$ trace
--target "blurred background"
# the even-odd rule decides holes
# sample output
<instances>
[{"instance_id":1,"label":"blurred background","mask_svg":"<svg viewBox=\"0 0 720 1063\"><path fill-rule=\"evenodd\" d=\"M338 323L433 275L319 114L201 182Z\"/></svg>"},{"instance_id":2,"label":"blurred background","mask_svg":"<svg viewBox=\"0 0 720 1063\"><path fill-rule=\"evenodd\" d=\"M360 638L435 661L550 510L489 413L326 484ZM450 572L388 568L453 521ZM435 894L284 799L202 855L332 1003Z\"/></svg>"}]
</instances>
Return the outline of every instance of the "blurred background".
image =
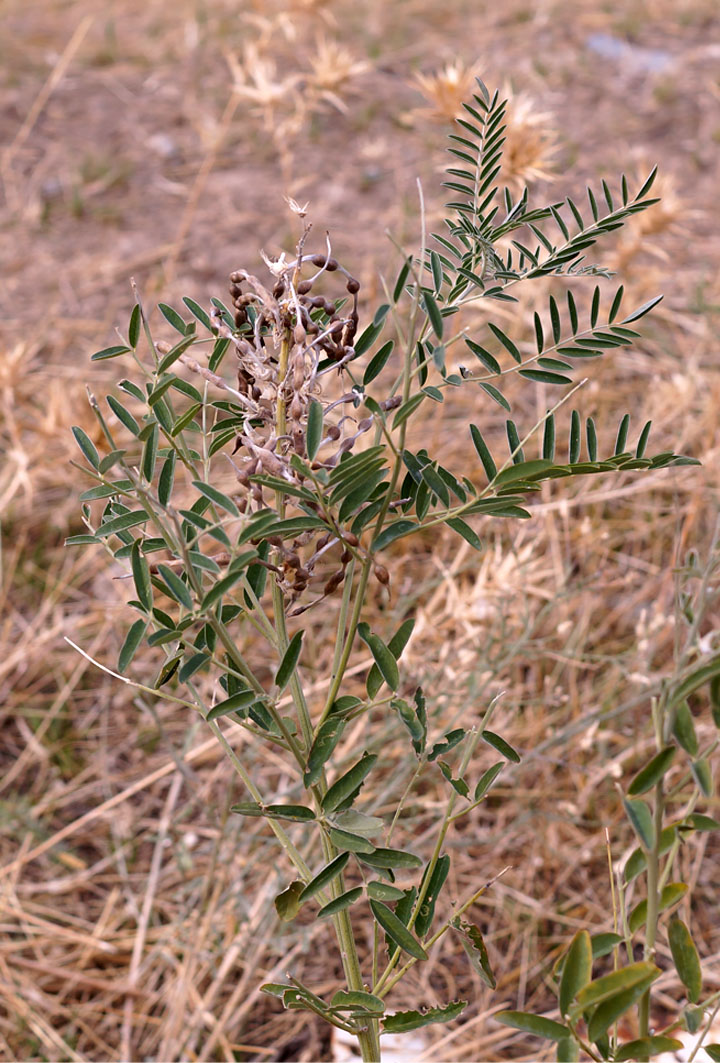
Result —
<instances>
[{"instance_id":1,"label":"blurred background","mask_svg":"<svg viewBox=\"0 0 720 1063\"><path fill-rule=\"evenodd\" d=\"M499 982L495 993L481 985L451 940L392 999L400 1007L462 996L472 1001L461 1026L430 1028L414 1058L478 1059L537 1058L537 1048L491 1020L501 1007L552 1008L547 976L562 944L579 926L610 929L606 833L616 862L631 843L617 806L614 781L647 747L647 677L671 673L676 624L674 567L692 547L702 560L710 550L717 512L720 290L717 191L720 150L720 16L710 0L529 0L365 1L108 0L5 0L0 11L0 509L2 517L2 589L0 593L0 1052L8 1059L340 1059L326 1029L302 1013L284 1015L254 987L291 969L321 993L333 986L324 925L277 925L272 900L285 878L267 830L226 818L237 789L215 744L170 704L141 701L66 645L65 635L112 668L130 618L126 589L103 555L63 547L64 536L81 531L77 495L86 488L69 425L97 434L85 387L104 396L115 380L117 363L88 361L127 327L135 282L146 304L226 296L228 273L293 247L298 229L283 197L306 202L319 246L329 230L333 251L362 282L366 313L400 260L385 232L411 250L419 238L418 177L433 225L442 215L446 136L477 75L510 98L504 179L540 205L625 173L636 189L656 162L661 203L600 244L596 257L626 284L626 307L666 293L635 347L592 364L578 404L610 439L623 412L631 412L635 433L652 417L654 452L674 448L704 463L645 477L545 486L533 520L515 529L480 528L488 550L479 557L455 539L416 544L393 553L394 614L418 614L407 669L426 685L438 727L472 720L495 692L506 689L501 728L525 758L453 839L452 895L458 896L511 867L475 908ZM696 890L692 924L704 958L718 958L718 843L707 836L683 858ZM472 418L499 439L504 429L494 410L463 406L426 426L435 444L462 464L475 460L458 426ZM421 852L442 794L429 788L409 810L408 837ZM542 285L500 322L513 335L525 337ZM518 401L528 427L548 403L535 392ZM372 796L380 813L403 788L388 769L387 792ZM680 988L669 970L658 998L671 1010ZM718 617L708 614L702 632L711 649ZM258 766L275 785L282 771L270 761ZM390 755L400 734L377 735Z\"/></svg>"}]
</instances>

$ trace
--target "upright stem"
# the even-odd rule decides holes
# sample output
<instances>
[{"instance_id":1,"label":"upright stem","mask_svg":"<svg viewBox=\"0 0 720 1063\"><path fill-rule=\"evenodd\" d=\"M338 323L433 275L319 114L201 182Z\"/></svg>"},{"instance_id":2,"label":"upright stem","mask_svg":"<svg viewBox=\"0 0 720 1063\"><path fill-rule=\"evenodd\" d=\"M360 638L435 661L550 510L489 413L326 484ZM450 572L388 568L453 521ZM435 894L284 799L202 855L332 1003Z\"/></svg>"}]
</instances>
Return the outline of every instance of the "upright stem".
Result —
<instances>
[{"instance_id":1,"label":"upright stem","mask_svg":"<svg viewBox=\"0 0 720 1063\"><path fill-rule=\"evenodd\" d=\"M647 855L647 913L644 957L645 961L652 961L655 952L660 900L659 873L660 853L660 842L664 811L664 801L663 782L661 778L655 786L654 799L654 835L652 848ZM638 1009L640 1037L649 1037L650 1025L650 988L641 997Z\"/></svg>"}]
</instances>

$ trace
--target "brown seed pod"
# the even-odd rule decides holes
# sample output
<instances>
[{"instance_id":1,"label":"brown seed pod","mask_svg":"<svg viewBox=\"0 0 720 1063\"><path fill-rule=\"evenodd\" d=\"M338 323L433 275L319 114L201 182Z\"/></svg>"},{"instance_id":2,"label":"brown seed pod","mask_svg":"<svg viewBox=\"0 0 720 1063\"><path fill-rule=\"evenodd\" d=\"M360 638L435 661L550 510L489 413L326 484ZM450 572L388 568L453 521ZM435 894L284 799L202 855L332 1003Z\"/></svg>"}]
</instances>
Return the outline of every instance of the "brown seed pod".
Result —
<instances>
[{"instance_id":1,"label":"brown seed pod","mask_svg":"<svg viewBox=\"0 0 720 1063\"><path fill-rule=\"evenodd\" d=\"M376 579L384 586L388 586L390 581L389 571L382 564L376 564L373 571Z\"/></svg>"},{"instance_id":2,"label":"brown seed pod","mask_svg":"<svg viewBox=\"0 0 720 1063\"><path fill-rule=\"evenodd\" d=\"M339 427L335 425L331 425L326 429L327 437L331 440L336 440L341 436L341 431Z\"/></svg>"},{"instance_id":3,"label":"brown seed pod","mask_svg":"<svg viewBox=\"0 0 720 1063\"><path fill-rule=\"evenodd\" d=\"M341 564L346 565L351 561L353 556L350 550L344 549L341 555Z\"/></svg>"},{"instance_id":4,"label":"brown seed pod","mask_svg":"<svg viewBox=\"0 0 720 1063\"><path fill-rule=\"evenodd\" d=\"M285 284L283 280L278 280L278 281L273 288L272 292L273 296L277 299L284 293L285 289Z\"/></svg>"},{"instance_id":5,"label":"brown seed pod","mask_svg":"<svg viewBox=\"0 0 720 1063\"><path fill-rule=\"evenodd\" d=\"M243 293L242 288L238 285L234 283L230 285L229 290L230 294L234 299L240 297Z\"/></svg>"},{"instance_id":6,"label":"brown seed pod","mask_svg":"<svg viewBox=\"0 0 720 1063\"><path fill-rule=\"evenodd\" d=\"M230 275L230 281L236 284L240 284L244 279L242 272L238 271L233 271Z\"/></svg>"},{"instance_id":7,"label":"brown seed pod","mask_svg":"<svg viewBox=\"0 0 720 1063\"><path fill-rule=\"evenodd\" d=\"M360 283L354 278L349 278L347 282L346 288L351 294L355 294L359 291L360 287Z\"/></svg>"},{"instance_id":8,"label":"brown seed pod","mask_svg":"<svg viewBox=\"0 0 720 1063\"><path fill-rule=\"evenodd\" d=\"M328 272L332 272L338 270L338 263L334 258L321 254L316 254L311 256L310 260L316 267L324 267Z\"/></svg>"},{"instance_id":9,"label":"brown seed pod","mask_svg":"<svg viewBox=\"0 0 720 1063\"><path fill-rule=\"evenodd\" d=\"M402 396L395 396L391 398L383 401L378 404L383 411L390 411L397 408L402 404Z\"/></svg>"},{"instance_id":10,"label":"brown seed pod","mask_svg":"<svg viewBox=\"0 0 720 1063\"><path fill-rule=\"evenodd\" d=\"M323 590L324 595L330 595L338 588L345 578L345 569L340 569L333 573L326 583Z\"/></svg>"},{"instance_id":11,"label":"brown seed pod","mask_svg":"<svg viewBox=\"0 0 720 1063\"><path fill-rule=\"evenodd\" d=\"M299 282L297 286L297 291L298 295L306 295L311 291L312 287L312 282L309 280L304 280Z\"/></svg>"},{"instance_id":12,"label":"brown seed pod","mask_svg":"<svg viewBox=\"0 0 720 1063\"><path fill-rule=\"evenodd\" d=\"M350 531L343 532L343 539L351 546L356 547L359 545L359 539L357 535Z\"/></svg>"}]
</instances>

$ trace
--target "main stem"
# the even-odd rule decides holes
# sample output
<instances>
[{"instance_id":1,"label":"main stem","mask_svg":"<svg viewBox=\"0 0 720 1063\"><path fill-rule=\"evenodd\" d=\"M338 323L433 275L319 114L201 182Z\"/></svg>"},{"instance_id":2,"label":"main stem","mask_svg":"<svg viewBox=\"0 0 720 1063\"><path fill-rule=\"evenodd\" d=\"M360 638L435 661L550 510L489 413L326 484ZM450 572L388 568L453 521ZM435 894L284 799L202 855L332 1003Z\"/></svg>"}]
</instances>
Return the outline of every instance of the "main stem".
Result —
<instances>
[{"instance_id":1,"label":"main stem","mask_svg":"<svg viewBox=\"0 0 720 1063\"><path fill-rule=\"evenodd\" d=\"M359 959L348 911L344 910L333 915L333 921L348 989L352 991L364 990ZM290 329L286 329L281 342L278 371L278 388L276 408L276 430L278 440L287 432L287 416L284 386L287 373L292 337ZM313 729L311 717L299 677L296 670L290 681L290 688L298 714L300 728L307 754L313 742ZM357 1032L357 1039L363 1063L380 1063L379 1023L377 1019L369 1019L366 1028ZM278 650L282 656L289 643L286 623L284 595L277 581L272 579L272 595L275 627L278 639ZM325 859L327 864L338 855L338 851L323 830L322 841ZM338 896L344 891L343 878L341 874L332 883L333 896ZM279 491L276 497L278 515L282 519L285 509L285 499ZM347 662L347 657L340 664L336 678L339 687ZM361 579L363 590L369 574L369 564Z\"/></svg>"}]
</instances>

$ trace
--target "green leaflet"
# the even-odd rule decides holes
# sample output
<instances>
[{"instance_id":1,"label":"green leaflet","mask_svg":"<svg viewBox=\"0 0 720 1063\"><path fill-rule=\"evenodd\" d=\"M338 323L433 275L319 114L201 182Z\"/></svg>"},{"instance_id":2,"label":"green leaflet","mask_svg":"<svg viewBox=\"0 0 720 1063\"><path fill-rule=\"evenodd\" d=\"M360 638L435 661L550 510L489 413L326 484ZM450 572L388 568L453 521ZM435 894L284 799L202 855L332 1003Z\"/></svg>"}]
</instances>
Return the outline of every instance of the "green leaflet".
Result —
<instances>
[{"instance_id":1,"label":"green leaflet","mask_svg":"<svg viewBox=\"0 0 720 1063\"><path fill-rule=\"evenodd\" d=\"M443 1023L452 1021L460 1015L467 1005L467 1001L460 1000L452 1002L444 1007L436 1007L425 1010L414 1010L396 1013L386 1017L383 1021L383 1031L387 1033L403 1033L439 1022Z\"/></svg>"},{"instance_id":2,"label":"green leaflet","mask_svg":"<svg viewBox=\"0 0 720 1063\"><path fill-rule=\"evenodd\" d=\"M381 901L370 900L370 907L377 922L399 948L406 952L414 958L420 960L428 960L427 953L401 920Z\"/></svg>"}]
</instances>

